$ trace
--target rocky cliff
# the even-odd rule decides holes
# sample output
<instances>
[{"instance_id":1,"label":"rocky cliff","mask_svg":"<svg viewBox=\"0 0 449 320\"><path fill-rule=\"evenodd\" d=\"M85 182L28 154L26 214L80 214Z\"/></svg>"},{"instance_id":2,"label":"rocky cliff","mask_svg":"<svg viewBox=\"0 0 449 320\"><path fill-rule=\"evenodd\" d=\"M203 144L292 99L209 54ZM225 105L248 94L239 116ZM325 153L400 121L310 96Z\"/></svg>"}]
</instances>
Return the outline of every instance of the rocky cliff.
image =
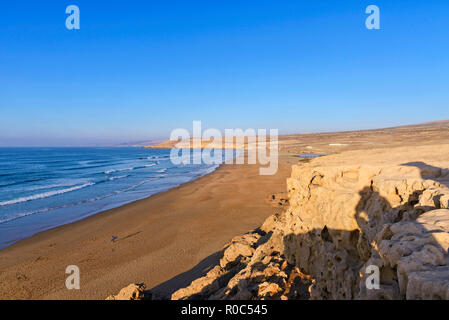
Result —
<instances>
[{"instance_id":1,"label":"rocky cliff","mask_svg":"<svg viewBox=\"0 0 449 320\"><path fill-rule=\"evenodd\" d=\"M196 280L188 287L173 293L173 299L449 299L449 170L442 167L447 159L447 148L442 148L439 161L431 160L434 165L421 161L410 162L406 160L417 158L416 150L389 150L339 155L293 166L291 176L287 182L290 206L282 214L270 217L261 228L251 233L234 238L225 249L220 263L204 277ZM379 290L365 284L374 267L379 269Z\"/></svg>"}]
</instances>

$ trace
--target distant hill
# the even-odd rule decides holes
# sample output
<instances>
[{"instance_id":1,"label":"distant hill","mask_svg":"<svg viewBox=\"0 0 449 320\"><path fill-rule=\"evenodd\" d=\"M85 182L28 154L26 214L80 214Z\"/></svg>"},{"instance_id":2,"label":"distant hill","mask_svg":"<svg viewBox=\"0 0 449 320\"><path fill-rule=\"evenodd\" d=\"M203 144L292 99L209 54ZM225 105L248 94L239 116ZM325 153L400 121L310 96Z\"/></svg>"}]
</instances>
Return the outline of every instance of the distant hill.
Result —
<instances>
[{"instance_id":1,"label":"distant hill","mask_svg":"<svg viewBox=\"0 0 449 320\"><path fill-rule=\"evenodd\" d=\"M153 140L136 141L132 142L128 142L115 145L115 146L120 147L142 147L154 145L162 143L162 142L166 140L162 139L151 139Z\"/></svg>"},{"instance_id":2,"label":"distant hill","mask_svg":"<svg viewBox=\"0 0 449 320\"><path fill-rule=\"evenodd\" d=\"M437 128L444 127L449 127L449 120L439 120L441 121L436 121L428 122L417 124L407 125L396 127L397 128L410 128L417 127L421 128L426 127L439 127Z\"/></svg>"},{"instance_id":3,"label":"distant hill","mask_svg":"<svg viewBox=\"0 0 449 320\"><path fill-rule=\"evenodd\" d=\"M299 134L280 135L278 140L283 141L291 139L297 139L300 137L304 140L305 136L312 139L315 137L322 137L323 135L348 134L354 133L365 134L380 132L393 132L398 131L402 132L407 131L414 131L413 128L419 131L426 130L435 131L444 128L449 128L449 120L442 120L438 121L434 121L417 124L407 125L385 128L362 130L357 130L341 132L335 132ZM161 140L152 140L151 143L146 143L142 142L139 146L144 146L145 148L164 149L172 149L179 141ZM210 144L210 140L201 140L197 143L203 148L206 146L210 148L215 148L220 147L225 149L230 148L235 148L235 144L228 144L218 141L214 141L214 143ZM188 148L192 148L193 144L193 139L190 139L182 142L182 147ZM248 148L246 140L243 148L247 150Z\"/></svg>"}]
</instances>

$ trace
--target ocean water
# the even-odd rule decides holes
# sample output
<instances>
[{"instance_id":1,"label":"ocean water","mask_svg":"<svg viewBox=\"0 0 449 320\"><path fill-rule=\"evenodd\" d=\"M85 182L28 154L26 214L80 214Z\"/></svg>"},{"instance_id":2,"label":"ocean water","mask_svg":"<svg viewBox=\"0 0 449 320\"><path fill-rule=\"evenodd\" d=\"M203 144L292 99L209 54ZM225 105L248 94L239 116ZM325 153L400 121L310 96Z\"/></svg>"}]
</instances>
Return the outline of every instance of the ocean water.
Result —
<instances>
[{"instance_id":1,"label":"ocean water","mask_svg":"<svg viewBox=\"0 0 449 320\"><path fill-rule=\"evenodd\" d=\"M169 158L170 150L134 148L0 148L0 249L38 232L78 220L99 212L119 206L164 191L202 176L215 170L219 165L200 164L174 165Z\"/></svg>"}]
</instances>

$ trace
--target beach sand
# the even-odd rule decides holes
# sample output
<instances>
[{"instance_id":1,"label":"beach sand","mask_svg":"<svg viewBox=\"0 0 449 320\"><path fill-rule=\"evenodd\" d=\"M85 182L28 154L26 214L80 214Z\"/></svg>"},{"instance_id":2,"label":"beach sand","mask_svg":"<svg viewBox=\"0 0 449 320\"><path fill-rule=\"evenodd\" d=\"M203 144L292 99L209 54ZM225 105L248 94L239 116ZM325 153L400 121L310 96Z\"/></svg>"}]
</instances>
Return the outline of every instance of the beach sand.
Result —
<instances>
[{"instance_id":1,"label":"beach sand","mask_svg":"<svg viewBox=\"0 0 449 320\"><path fill-rule=\"evenodd\" d=\"M256 228L270 215L281 209L271 205L267 199L270 194L286 191L286 179L290 174L291 165L298 160L291 157L281 157L278 174L271 176L260 176L258 165L223 165L214 172L201 178L168 191L121 207L100 213L80 221L37 234L0 251L0 299L103 299L132 282L144 282L148 289L155 287L154 291L163 296L189 284L192 280L202 275L208 266L215 264L218 258L216 253L234 236ZM80 268L80 290L69 290L65 288L66 268L71 264ZM110 242L111 236L119 236L115 242Z\"/></svg>"}]
</instances>

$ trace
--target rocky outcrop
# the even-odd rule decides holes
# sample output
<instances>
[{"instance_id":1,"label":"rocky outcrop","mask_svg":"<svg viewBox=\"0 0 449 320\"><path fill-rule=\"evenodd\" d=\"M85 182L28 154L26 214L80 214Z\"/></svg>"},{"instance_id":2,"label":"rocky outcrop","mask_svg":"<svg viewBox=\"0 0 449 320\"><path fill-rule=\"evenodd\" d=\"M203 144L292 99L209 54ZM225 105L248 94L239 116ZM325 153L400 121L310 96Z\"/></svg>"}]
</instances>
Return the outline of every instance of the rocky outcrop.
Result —
<instances>
[{"instance_id":1,"label":"rocky outcrop","mask_svg":"<svg viewBox=\"0 0 449 320\"><path fill-rule=\"evenodd\" d=\"M292 175L287 181L290 206L281 214L269 217L262 227L254 232L231 240L219 264L205 277L196 280L188 287L174 293L172 299L401 299L449 299L449 188L449 170L420 163L410 163L402 165L353 165L318 166L312 163L293 166ZM379 289L367 285L374 267L379 271Z\"/></svg>"},{"instance_id":2,"label":"rocky outcrop","mask_svg":"<svg viewBox=\"0 0 449 320\"><path fill-rule=\"evenodd\" d=\"M449 171L419 163L397 166L343 166L329 167L297 166L293 168L292 176L288 181L291 206L285 213L285 221L279 228L284 237L284 252L288 262L296 265L315 280L310 289L312 299L361 299L384 298L391 299L414 298L449 298L448 283L440 280L449 270L448 250L449 240L449 210L440 208L448 208L447 198L449 191L445 183L449 177ZM369 275L366 271L370 265L380 269L380 289L367 289L366 280ZM435 276L434 281L427 280L430 271Z\"/></svg>"},{"instance_id":3,"label":"rocky outcrop","mask_svg":"<svg viewBox=\"0 0 449 320\"><path fill-rule=\"evenodd\" d=\"M173 293L172 299L205 299L236 300L259 299L296 299L309 297L307 291L311 279L301 273L297 267L288 263L282 253L282 240L273 235L271 229L276 217L270 217L262 228L248 234L234 238L225 249L219 265L215 266L206 276L193 281L191 285Z\"/></svg>"},{"instance_id":4,"label":"rocky outcrop","mask_svg":"<svg viewBox=\"0 0 449 320\"><path fill-rule=\"evenodd\" d=\"M145 285L141 284L131 284L126 287L120 290L120 292L116 295L111 295L106 298L106 300L143 300L150 297L146 297L144 290L145 290Z\"/></svg>"}]
</instances>

